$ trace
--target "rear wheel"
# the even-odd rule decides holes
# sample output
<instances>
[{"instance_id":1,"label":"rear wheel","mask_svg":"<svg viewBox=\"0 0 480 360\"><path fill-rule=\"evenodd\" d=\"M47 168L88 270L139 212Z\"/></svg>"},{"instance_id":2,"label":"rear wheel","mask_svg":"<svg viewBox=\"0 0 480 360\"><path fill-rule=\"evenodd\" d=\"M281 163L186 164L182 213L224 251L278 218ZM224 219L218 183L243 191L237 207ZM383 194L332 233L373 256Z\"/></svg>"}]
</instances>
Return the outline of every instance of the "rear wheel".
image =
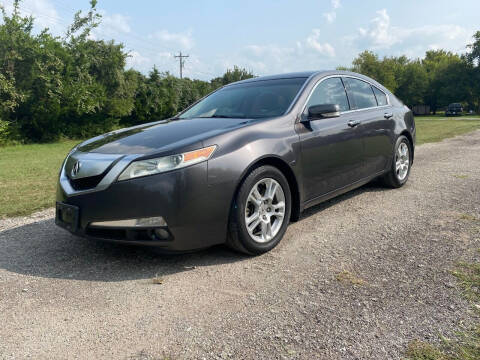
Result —
<instances>
[{"instance_id":1,"label":"rear wheel","mask_svg":"<svg viewBox=\"0 0 480 360\"><path fill-rule=\"evenodd\" d=\"M228 245L238 251L250 254L260 254L268 251L275 247L283 237L289 222L291 211L291 195L288 182L282 172L271 166L262 166L253 170L244 180L234 200L229 223Z\"/></svg>"},{"instance_id":2,"label":"rear wheel","mask_svg":"<svg viewBox=\"0 0 480 360\"><path fill-rule=\"evenodd\" d=\"M388 187L398 188L402 186L407 182L409 175L411 167L412 161L412 149L411 144L407 137L402 135L397 140L391 168L389 172L383 176L383 181Z\"/></svg>"}]
</instances>

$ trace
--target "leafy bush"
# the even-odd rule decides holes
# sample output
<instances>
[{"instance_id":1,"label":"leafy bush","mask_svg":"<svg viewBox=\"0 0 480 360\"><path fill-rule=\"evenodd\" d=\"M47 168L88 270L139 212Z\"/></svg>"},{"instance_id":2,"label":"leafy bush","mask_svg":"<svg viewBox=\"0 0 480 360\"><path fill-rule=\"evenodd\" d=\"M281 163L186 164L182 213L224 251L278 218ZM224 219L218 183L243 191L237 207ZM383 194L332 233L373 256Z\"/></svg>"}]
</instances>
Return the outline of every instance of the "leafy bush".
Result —
<instances>
[{"instance_id":1,"label":"leafy bush","mask_svg":"<svg viewBox=\"0 0 480 360\"><path fill-rule=\"evenodd\" d=\"M62 137L77 138L90 137L123 126L142 123L172 116L218 86L202 80L178 79L167 73L160 73L155 67L147 77L134 70L125 70L126 59L128 55L123 46L112 41L92 40L89 34L99 24L101 17L96 10L96 0L92 0L90 10L85 14L77 12L64 38L54 37L46 29L36 36L32 31L34 18L22 17L19 12L20 0L15 0L13 13L9 16L2 7L3 22L0 26L0 122L0 144L20 140L26 142L44 142L57 140ZM253 76L246 71L236 68L226 73L229 82ZM226 82L221 77L219 85Z\"/></svg>"}]
</instances>

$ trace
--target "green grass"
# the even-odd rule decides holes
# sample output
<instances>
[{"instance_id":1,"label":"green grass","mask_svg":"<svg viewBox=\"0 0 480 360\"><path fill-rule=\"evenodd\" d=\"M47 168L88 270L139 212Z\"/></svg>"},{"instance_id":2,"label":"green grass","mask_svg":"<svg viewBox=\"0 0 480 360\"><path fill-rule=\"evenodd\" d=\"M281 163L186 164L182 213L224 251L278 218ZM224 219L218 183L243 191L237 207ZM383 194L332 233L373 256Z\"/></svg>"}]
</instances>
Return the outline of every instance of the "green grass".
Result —
<instances>
[{"instance_id":1,"label":"green grass","mask_svg":"<svg viewBox=\"0 0 480 360\"><path fill-rule=\"evenodd\" d=\"M8 146L0 148L0 218L5 217L27 215L39 210L53 206L58 172L62 162L68 152L78 141L64 141L56 143ZM416 117L417 133L417 144L440 141L446 138L469 132L480 128L480 120L470 120L451 118L439 118L433 119L425 117Z\"/></svg>"},{"instance_id":2,"label":"green grass","mask_svg":"<svg viewBox=\"0 0 480 360\"><path fill-rule=\"evenodd\" d=\"M480 128L480 118L477 120L468 120L460 118L438 118L434 119L425 117L418 117L415 119L417 134L417 145L428 143L437 142L447 138L467 133Z\"/></svg>"},{"instance_id":3,"label":"green grass","mask_svg":"<svg viewBox=\"0 0 480 360\"><path fill-rule=\"evenodd\" d=\"M440 350L436 347L427 343L416 340L409 343L407 350L407 359L412 360L449 360L447 356Z\"/></svg>"},{"instance_id":4,"label":"green grass","mask_svg":"<svg viewBox=\"0 0 480 360\"><path fill-rule=\"evenodd\" d=\"M0 148L0 218L10 216L26 215L42 209L54 206L55 194L58 172L63 160L70 149L80 141L63 141L58 143L9 146Z\"/></svg>"},{"instance_id":5,"label":"green grass","mask_svg":"<svg viewBox=\"0 0 480 360\"><path fill-rule=\"evenodd\" d=\"M447 119L451 120L451 119L455 120L470 119L480 119L480 115L478 114L465 114L461 116L456 116L446 117L444 113L442 112L443 113L438 113L434 115L418 115L417 114L416 119Z\"/></svg>"},{"instance_id":6,"label":"green grass","mask_svg":"<svg viewBox=\"0 0 480 360\"><path fill-rule=\"evenodd\" d=\"M480 325L477 325L471 328L463 328L456 333L455 339L444 339L442 343L438 346L415 340L409 344L406 354L408 360L476 360L480 359ZM473 312L478 320L480 313L480 263L460 263L455 270L453 274L457 279L462 291L462 295L466 297L472 304Z\"/></svg>"}]
</instances>

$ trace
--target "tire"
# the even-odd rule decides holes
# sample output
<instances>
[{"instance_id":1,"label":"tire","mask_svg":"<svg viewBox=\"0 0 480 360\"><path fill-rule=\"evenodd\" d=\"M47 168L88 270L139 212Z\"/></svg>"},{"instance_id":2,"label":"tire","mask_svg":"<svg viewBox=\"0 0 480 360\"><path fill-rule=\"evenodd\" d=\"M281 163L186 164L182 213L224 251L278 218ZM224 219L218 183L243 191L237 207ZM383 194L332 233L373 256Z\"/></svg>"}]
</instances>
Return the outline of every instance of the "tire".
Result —
<instances>
[{"instance_id":1,"label":"tire","mask_svg":"<svg viewBox=\"0 0 480 360\"><path fill-rule=\"evenodd\" d=\"M261 166L251 171L243 181L233 201L228 229L227 245L237 251L251 255L258 255L269 251L275 247L283 238L289 223L291 212L291 193L287 180L281 171L272 166ZM247 221L250 226L250 233L247 227ZM272 193L276 189L271 197L267 189ZM260 222L255 227L258 218ZM254 215L259 215L256 219ZM258 193L253 190L257 189Z\"/></svg>"},{"instance_id":2,"label":"tire","mask_svg":"<svg viewBox=\"0 0 480 360\"><path fill-rule=\"evenodd\" d=\"M397 140L394 149L391 168L382 178L382 182L387 186L393 188L399 188L403 186L407 181L410 173L412 162L412 146L410 142L406 136L401 135ZM405 149L405 145L408 152L407 156L400 157L399 148ZM399 161L401 165L401 169L397 171L397 161ZM405 163L407 167L406 172L404 174L405 169ZM406 162L408 159L408 165Z\"/></svg>"}]
</instances>

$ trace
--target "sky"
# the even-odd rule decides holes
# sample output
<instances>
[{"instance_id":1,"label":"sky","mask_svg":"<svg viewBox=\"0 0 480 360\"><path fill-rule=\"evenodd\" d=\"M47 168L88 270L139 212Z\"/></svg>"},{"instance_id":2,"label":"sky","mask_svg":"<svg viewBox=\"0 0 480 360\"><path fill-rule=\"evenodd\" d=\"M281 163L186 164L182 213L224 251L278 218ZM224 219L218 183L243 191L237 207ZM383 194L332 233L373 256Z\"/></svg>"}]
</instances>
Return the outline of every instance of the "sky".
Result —
<instances>
[{"instance_id":1,"label":"sky","mask_svg":"<svg viewBox=\"0 0 480 360\"><path fill-rule=\"evenodd\" d=\"M346 0L199 0L192 1L139 0L98 0L98 8L103 17L102 23L92 34L92 38L111 40L123 43L128 54L127 67L136 69L146 74L155 66L161 71L168 71L178 76L180 63L173 56L181 52L190 56L185 60L184 76L205 80L219 76L235 65L248 69L256 75L264 75L296 71L333 69L340 65L349 66L357 54L364 50L370 50L382 56L406 55L412 58L421 58L429 49L444 49L459 53L465 52L466 45L472 42L472 34L480 29L480 0L474 0L404 0L400 1ZM89 0L23 0L20 6L23 14L36 17L36 31L47 26L54 35L62 35L72 20L75 10L88 10ZM11 11L13 0L0 0L7 11Z\"/></svg>"}]
</instances>

